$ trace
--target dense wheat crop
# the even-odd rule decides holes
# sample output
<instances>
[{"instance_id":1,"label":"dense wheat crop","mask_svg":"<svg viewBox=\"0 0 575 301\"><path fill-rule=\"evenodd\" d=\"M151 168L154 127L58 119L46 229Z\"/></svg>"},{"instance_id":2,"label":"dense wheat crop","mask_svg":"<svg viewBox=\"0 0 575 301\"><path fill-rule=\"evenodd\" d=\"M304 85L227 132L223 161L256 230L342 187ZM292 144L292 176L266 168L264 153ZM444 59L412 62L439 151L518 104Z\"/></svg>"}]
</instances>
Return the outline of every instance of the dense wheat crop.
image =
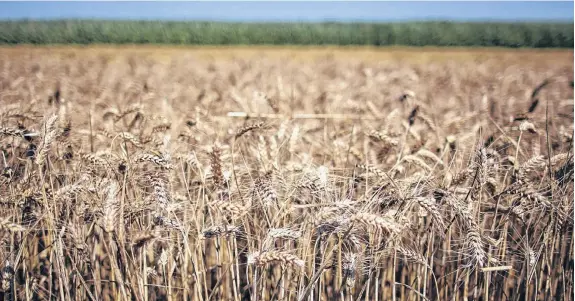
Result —
<instances>
[{"instance_id":1,"label":"dense wheat crop","mask_svg":"<svg viewBox=\"0 0 575 301\"><path fill-rule=\"evenodd\" d=\"M184 48L160 56L118 49L116 53L80 50L20 49L0 50L0 136L2 176L0 182L0 261L3 300L482 300L573 300L573 52L488 52L464 59L448 54L441 59L429 60L412 50L402 59L347 54L315 55L242 55L210 58L188 53Z\"/></svg>"}]
</instances>

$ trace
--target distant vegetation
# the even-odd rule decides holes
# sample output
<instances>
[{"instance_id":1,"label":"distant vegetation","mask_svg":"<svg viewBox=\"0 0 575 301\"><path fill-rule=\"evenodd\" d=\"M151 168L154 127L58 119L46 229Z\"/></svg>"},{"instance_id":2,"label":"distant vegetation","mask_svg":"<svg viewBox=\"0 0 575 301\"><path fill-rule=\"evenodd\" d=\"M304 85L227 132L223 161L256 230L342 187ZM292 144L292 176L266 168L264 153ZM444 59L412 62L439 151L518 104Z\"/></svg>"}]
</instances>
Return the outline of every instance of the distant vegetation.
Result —
<instances>
[{"instance_id":1,"label":"distant vegetation","mask_svg":"<svg viewBox=\"0 0 575 301\"><path fill-rule=\"evenodd\" d=\"M0 21L0 44L82 44L101 43L124 44L185 44L208 45L254 44L283 45L364 45L384 46L393 45L418 46L473 46L504 47L573 48L573 23L468 23L434 22L382 23L235 23L201 22L132 21L64 20L60 21Z\"/></svg>"}]
</instances>

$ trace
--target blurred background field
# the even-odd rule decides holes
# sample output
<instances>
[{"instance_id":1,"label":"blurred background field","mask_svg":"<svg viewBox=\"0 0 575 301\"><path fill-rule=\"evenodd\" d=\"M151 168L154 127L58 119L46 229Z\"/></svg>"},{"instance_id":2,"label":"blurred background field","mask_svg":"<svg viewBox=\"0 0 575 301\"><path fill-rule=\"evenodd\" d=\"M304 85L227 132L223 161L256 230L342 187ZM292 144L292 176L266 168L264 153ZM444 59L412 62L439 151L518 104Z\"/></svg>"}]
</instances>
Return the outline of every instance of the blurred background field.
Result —
<instances>
[{"instance_id":1,"label":"blurred background field","mask_svg":"<svg viewBox=\"0 0 575 301\"><path fill-rule=\"evenodd\" d=\"M467 46L500 47L573 48L573 23L538 23L524 22L520 23L444 22L359 23L245 23L199 22L147 21L106 21L84 20L62 20L60 21L14 21L0 22L0 44L90 44L94 43L127 44L183 44L206 45L330 45L415 46Z\"/></svg>"}]
</instances>

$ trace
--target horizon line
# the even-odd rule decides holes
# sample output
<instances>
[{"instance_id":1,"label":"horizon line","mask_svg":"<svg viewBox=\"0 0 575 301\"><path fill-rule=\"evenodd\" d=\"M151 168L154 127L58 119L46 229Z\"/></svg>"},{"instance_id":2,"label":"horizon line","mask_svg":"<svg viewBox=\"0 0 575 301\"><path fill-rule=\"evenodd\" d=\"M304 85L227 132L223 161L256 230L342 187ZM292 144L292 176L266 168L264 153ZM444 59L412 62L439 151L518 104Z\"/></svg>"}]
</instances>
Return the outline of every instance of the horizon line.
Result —
<instances>
[{"instance_id":1,"label":"horizon line","mask_svg":"<svg viewBox=\"0 0 575 301\"><path fill-rule=\"evenodd\" d=\"M439 22L454 23L559 23L564 24L575 23L574 19L540 19L534 18L508 19L470 18L464 19L436 17L422 18L405 18L384 20L366 19L333 19L327 18L320 20L267 19L257 20L227 19L207 19L197 18L191 19L179 18L175 19L163 18L108 18L104 17L80 18L69 17L59 18L0 18L0 22L20 22L24 21L41 22L68 21L117 21L121 22L134 21L165 22L201 22L224 23L247 23L258 24L265 23L269 24L280 23L308 23L312 24L331 23L338 23L342 24L357 23L382 24L393 23Z\"/></svg>"}]
</instances>

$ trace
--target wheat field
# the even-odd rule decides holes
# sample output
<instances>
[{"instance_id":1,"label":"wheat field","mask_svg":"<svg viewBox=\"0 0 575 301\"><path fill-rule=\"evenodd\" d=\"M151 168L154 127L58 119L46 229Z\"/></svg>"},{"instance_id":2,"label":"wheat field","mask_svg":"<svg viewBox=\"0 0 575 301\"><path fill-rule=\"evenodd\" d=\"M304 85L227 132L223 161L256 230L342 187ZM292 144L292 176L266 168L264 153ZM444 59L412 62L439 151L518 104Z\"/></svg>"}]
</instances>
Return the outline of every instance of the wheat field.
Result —
<instances>
[{"instance_id":1,"label":"wheat field","mask_svg":"<svg viewBox=\"0 0 575 301\"><path fill-rule=\"evenodd\" d=\"M0 139L2 176L0 180L0 263L3 300L489 300L573 300L573 51L560 51L386 50L290 49L170 49L21 47L0 49Z\"/></svg>"}]
</instances>

